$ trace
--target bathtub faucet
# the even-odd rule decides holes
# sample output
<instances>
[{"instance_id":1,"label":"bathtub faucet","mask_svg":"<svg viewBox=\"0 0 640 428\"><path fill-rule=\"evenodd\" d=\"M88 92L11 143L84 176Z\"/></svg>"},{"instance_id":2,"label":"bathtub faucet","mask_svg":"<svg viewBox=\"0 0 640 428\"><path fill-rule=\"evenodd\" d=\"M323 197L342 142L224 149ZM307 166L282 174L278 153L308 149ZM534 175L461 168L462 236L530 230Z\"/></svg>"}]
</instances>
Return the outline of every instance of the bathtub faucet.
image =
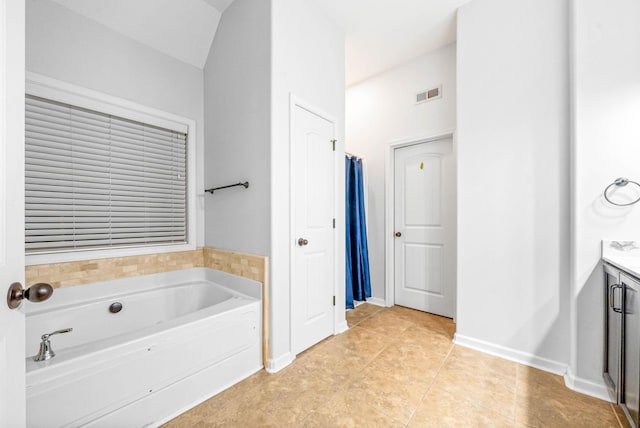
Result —
<instances>
[{"instance_id":1,"label":"bathtub faucet","mask_svg":"<svg viewBox=\"0 0 640 428\"><path fill-rule=\"evenodd\" d=\"M42 361L47 360L55 356L55 353L51 347L49 337L56 334L67 333L72 331L72 328L68 328L66 329L58 330L51 333L45 334L41 336L41 340L40 347L39 351L37 355L33 357L33 361Z\"/></svg>"}]
</instances>

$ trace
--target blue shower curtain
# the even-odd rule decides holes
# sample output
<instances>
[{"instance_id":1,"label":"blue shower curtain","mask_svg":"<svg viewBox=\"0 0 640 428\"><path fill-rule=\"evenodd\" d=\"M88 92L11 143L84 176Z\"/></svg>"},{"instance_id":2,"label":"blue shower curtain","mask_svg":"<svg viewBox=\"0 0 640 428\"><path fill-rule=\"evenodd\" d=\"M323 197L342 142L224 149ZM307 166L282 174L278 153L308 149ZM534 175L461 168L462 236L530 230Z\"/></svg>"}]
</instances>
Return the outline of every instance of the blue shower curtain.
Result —
<instances>
[{"instance_id":1,"label":"blue shower curtain","mask_svg":"<svg viewBox=\"0 0 640 428\"><path fill-rule=\"evenodd\" d=\"M371 297L370 278L365 212L363 179L361 159L346 156L345 160L346 172L346 307L354 309L354 300L365 301L367 297Z\"/></svg>"}]
</instances>

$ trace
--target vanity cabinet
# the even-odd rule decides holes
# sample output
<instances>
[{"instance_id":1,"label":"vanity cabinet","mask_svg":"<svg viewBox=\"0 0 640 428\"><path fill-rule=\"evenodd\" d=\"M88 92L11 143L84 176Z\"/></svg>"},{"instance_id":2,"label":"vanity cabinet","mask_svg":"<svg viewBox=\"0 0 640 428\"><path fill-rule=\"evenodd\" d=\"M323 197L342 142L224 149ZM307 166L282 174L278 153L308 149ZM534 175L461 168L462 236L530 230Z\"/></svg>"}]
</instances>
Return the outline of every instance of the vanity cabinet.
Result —
<instances>
[{"instance_id":1,"label":"vanity cabinet","mask_svg":"<svg viewBox=\"0 0 640 428\"><path fill-rule=\"evenodd\" d=\"M604 267L605 287L605 303L604 354L603 375L612 399L621 406L633 427L639 427L640 390L640 280L620 269L606 263Z\"/></svg>"}]
</instances>

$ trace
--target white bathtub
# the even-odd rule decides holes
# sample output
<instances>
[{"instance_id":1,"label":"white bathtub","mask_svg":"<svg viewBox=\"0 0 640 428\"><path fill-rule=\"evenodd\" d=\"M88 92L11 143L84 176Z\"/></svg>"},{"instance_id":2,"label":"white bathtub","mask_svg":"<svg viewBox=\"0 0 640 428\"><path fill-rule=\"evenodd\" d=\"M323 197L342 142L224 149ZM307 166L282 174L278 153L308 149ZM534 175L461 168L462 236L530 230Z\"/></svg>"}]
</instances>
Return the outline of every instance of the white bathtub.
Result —
<instances>
[{"instance_id":1,"label":"white bathtub","mask_svg":"<svg viewBox=\"0 0 640 428\"><path fill-rule=\"evenodd\" d=\"M130 278L56 290L49 301L36 305L26 305L27 405L27 426L37 428L88 426L121 427L156 426L261 369L261 283L210 269L198 268L193 269ZM65 328L73 328L73 332L51 336L50 341L56 357L43 362L34 362L31 357L37 354L41 335ZM111 313L108 306L119 301L123 309L118 313Z\"/></svg>"}]
</instances>

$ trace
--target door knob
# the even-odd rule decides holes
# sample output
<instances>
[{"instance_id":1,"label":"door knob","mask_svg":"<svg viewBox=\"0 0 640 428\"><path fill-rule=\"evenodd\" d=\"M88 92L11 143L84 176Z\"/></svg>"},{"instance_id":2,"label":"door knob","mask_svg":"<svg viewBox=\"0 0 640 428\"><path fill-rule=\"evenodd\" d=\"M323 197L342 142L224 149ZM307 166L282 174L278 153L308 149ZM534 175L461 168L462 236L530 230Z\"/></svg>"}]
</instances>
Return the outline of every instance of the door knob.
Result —
<instances>
[{"instance_id":1,"label":"door knob","mask_svg":"<svg viewBox=\"0 0 640 428\"><path fill-rule=\"evenodd\" d=\"M402 233L400 232L396 232L395 235L397 237L401 237L402 235Z\"/></svg>"},{"instance_id":2,"label":"door knob","mask_svg":"<svg viewBox=\"0 0 640 428\"><path fill-rule=\"evenodd\" d=\"M25 290L20 282L14 282L9 288L7 295L7 303L10 309L15 309L19 307L23 299L26 299L32 302L40 302L48 299L53 294L53 288L50 284L44 283L37 283Z\"/></svg>"},{"instance_id":3,"label":"door knob","mask_svg":"<svg viewBox=\"0 0 640 428\"><path fill-rule=\"evenodd\" d=\"M308 244L308 240L303 238L299 238L297 242L299 246L306 246Z\"/></svg>"}]
</instances>

